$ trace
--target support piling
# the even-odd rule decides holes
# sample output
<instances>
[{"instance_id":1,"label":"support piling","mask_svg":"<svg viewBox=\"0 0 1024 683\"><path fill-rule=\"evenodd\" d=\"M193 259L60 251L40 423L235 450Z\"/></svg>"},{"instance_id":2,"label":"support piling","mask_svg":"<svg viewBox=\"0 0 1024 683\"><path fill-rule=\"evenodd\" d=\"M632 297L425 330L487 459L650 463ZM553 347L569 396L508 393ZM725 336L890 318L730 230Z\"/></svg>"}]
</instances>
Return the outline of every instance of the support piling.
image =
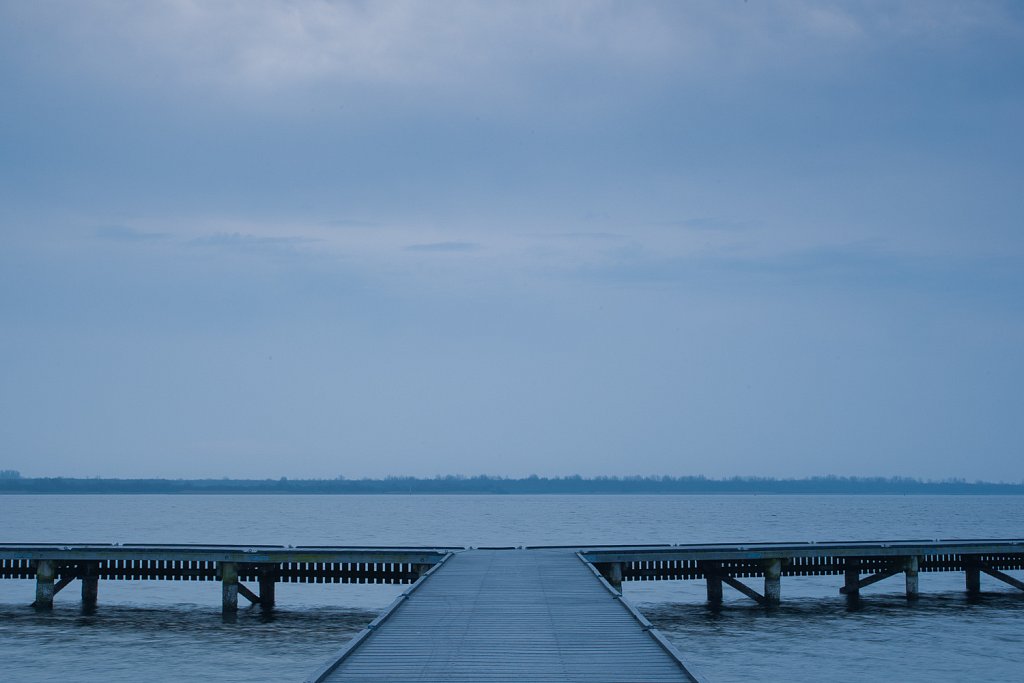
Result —
<instances>
[{"instance_id":1,"label":"support piling","mask_svg":"<svg viewBox=\"0 0 1024 683\"><path fill-rule=\"evenodd\" d=\"M229 614L237 612L238 594L238 568L236 563L230 562L221 562L219 565L221 575L222 587L222 613Z\"/></svg>"},{"instance_id":2,"label":"support piling","mask_svg":"<svg viewBox=\"0 0 1024 683\"><path fill-rule=\"evenodd\" d=\"M277 566L273 565L270 566L260 566L258 573L259 596L261 608L266 609L272 609L275 604L275 597Z\"/></svg>"},{"instance_id":3,"label":"support piling","mask_svg":"<svg viewBox=\"0 0 1024 683\"><path fill-rule=\"evenodd\" d=\"M965 559L965 575L966 591L971 595L976 595L980 593L980 579L981 571L978 562L973 559Z\"/></svg>"},{"instance_id":4,"label":"support piling","mask_svg":"<svg viewBox=\"0 0 1024 683\"><path fill-rule=\"evenodd\" d=\"M764 570L764 596L766 604L771 605L778 605L781 601L781 577L782 561L779 559L774 559L766 562Z\"/></svg>"},{"instance_id":5,"label":"support piling","mask_svg":"<svg viewBox=\"0 0 1024 683\"><path fill-rule=\"evenodd\" d=\"M919 596L919 568L920 558L917 556L906 557L904 571L906 579L906 595L908 600L916 600Z\"/></svg>"},{"instance_id":6,"label":"support piling","mask_svg":"<svg viewBox=\"0 0 1024 683\"><path fill-rule=\"evenodd\" d=\"M621 592L622 588L623 574L623 566L621 562L613 562L608 565L606 579L612 587Z\"/></svg>"},{"instance_id":7,"label":"support piling","mask_svg":"<svg viewBox=\"0 0 1024 683\"><path fill-rule=\"evenodd\" d=\"M36 569L36 597L33 605L38 608L45 609L52 609L55 591L54 590L54 582L56 570L55 562L49 560L39 560Z\"/></svg>"},{"instance_id":8,"label":"support piling","mask_svg":"<svg viewBox=\"0 0 1024 683\"><path fill-rule=\"evenodd\" d=\"M720 574L716 573L706 573L705 574L707 593L707 600L709 605L714 606L720 606L723 601L723 582Z\"/></svg>"},{"instance_id":9,"label":"support piling","mask_svg":"<svg viewBox=\"0 0 1024 683\"><path fill-rule=\"evenodd\" d=\"M99 571L98 562L84 562L81 568L81 580L82 584L81 589L82 603L84 608L95 608L98 598L98 591Z\"/></svg>"},{"instance_id":10,"label":"support piling","mask_svg":"<svg viewBox=\"0 0 1024 683\"><path fill-rule=\"evenodd\" d=\"M854 597L858 596L860 587L859 585L860 567L860 562L858 558L848 558L845 562L844 576L845 578L845 591L843 591L847 596Z\"/></svg>"}]
</instances>

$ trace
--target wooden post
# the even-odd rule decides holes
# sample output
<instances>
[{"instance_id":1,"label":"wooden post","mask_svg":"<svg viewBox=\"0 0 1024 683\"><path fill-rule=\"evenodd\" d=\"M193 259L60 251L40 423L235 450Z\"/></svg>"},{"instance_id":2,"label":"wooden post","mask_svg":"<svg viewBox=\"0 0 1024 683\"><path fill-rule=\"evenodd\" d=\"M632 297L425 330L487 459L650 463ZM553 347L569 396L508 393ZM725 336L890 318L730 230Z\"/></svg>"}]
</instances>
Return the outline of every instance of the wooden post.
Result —
<instances>
[{"instance_id":1,"label":"wooden post","mask_svg":"<svg viewBox=\"0 0 1024 683\"><path fill-rule=\"evenodd\" d=\"M50 609L53 607L54 591L54 581L56 570L55 563L50 560L39 560L37 564L36 573L36 597L33 606L43 609Z\"/></svg>"},{"instance_id":2,"label":"wooden post","mask_svg":"<svg viewBox=\"0 0 1024 683\"><path fill-rule=\"evenodd\" d=\"M980 579L981 571L977 559L965 557L964 562L966 586L967 592L972 595L976 595L980 593Z\"/></svg>"},{"instance_id":3,"label":"wooden post","mask_svg":"<svg viewBox=\"0 0 1024 683\"><path fill-rule=\"evenodd\" d=\"M918 578L919 568L919 562L920 558L916 556L912 556L905 559L904 571L906 578L906 595L909 600L917 599L919 595L919 582Z\"/></svg>"},{"instance_id":4,"label":"wooden post","mask_svg":"<svg viewBox=\"0 0 1024 683\"><path fill-rule=\"evenodd\" d=\"M98 597L98 591L99 569L98 562L84 562L81 568L81 580L82 584L81 589L83 607L88 608L92 608L96 606Z\"/></svg>"},{"instance_id":5,"label":"wooden post","mask_svg":"<svg viewBox=\"0 0 1024 683\"><path fill-rule=\"evenodd\" d=\"M842 591L848 596L857 596L859 593L860 560L856 558L846 558L845 563L845 591Z\"/></svg>"},{"instance_id":6,"label":"wooden post","mask_svg":"<svg viewBox=\"0 0 1024 683\"><path fill-rule=\"evenodd\" d=\"M710 606L720 606L723 601L723 584L721 576L718 574L705 572L707 592L707 599Z\"/></svg>"},{"instance_id":7,"label":"wooden post","mask_svg":"<svg viewBox=\"0 0 1024 683\"><path fill-rule=\"evenodd\" d=\"M238 594L238 573L237 564L232 562L219 562L222 585L222 611L226 614L237 612Z\"/></svg>"},{"instance_id":8,"label":"wooden post","mask_svg":"<svg viewBox=\"0 0 1024 683\"><path fill-rule=\"evenodd\" d=\"M1024 591L1024 581L1021 581L1005 573L987 565L979 561L978 566L980 570L986 574L1020 590Z\"/></svg>"},{"instance_id":9,"label":"wooden post","mask_svg":"<svg viewBox=\"0 0 1024 683\"><path fill-rule=\"evenodd\" d=\"M608 565L608 570L606 578L612 587L621 592L622 584L622 562L613 562Z\"/></svg>"},{"instance_id":10,"label":"wooden post","mask_svg":"<svg viewBox=\"0 0 1024 683\"><path fill-rule=\"evenodd\" d=\"M766 561L764 572L765 583L764 596L766 604L771 605L776 605L780 603L781 599L781 573L782 563L780 558Z\"/></svg>"},{"instance_id":11,"label":"wooden post","mask_svg":"<svg viewBox=\"0 0 1024 683\"><path fill-rule=\"evenodd\" d=\"M259 578L258 576L260 604L262 609L269 609L274 607L275 601L275 596L277 565L264 565L259 568Z\"/></svg>"}]
</instances>

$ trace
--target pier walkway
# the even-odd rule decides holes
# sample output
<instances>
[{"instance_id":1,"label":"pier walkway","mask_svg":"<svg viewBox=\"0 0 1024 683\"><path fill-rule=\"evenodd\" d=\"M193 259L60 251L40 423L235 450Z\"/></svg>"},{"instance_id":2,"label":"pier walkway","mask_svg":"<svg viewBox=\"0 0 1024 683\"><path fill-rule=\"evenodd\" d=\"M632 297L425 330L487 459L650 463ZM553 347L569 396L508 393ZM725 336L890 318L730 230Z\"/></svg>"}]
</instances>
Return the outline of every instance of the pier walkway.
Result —
<instances>
[{"instance_id":1,"label":"pier walkway","mask_svg":"<svg viewBox=\"0 0 1024 683\"><path fill-rule=\"evenodd\" d=\"M701 681L685 666L676 650L577 554L567 550L474 550L454 554L397 602L309 681L318 683L322 681L587 681Z\"/></svg>"},{"instance_id":2,"label":"pier walkway","mask_svg":"<svg viewBox=\"0 0 1024 683\"><path fill-rule=\"evenodd\" d=\"M856 608L863 590L883 581L902 579L908 600L918 599L920 573L963 572L967 594L980 595L983 577L1024 591L1022 578L1006 572L1024 572L1024 539L915 540L677 545L540 547L497 549L450 547L216 546L194 545L0 544L0 579L35 579L35 608L53 609L55 594L80 581L83 609L96 608L99 580L166 580L219 582L224 613L237 612L239 596L268 611L274 608L277 582L405 584L407 588L391 606L307 680L316 683L324 681L587 681L700 681L700 677L650 623L623 599L619 589L625 581L704 580L709 605L721 606L725 585L770 609L781 602L783 577L842 576L839 589Z\"/></svg>"}]
</instances>

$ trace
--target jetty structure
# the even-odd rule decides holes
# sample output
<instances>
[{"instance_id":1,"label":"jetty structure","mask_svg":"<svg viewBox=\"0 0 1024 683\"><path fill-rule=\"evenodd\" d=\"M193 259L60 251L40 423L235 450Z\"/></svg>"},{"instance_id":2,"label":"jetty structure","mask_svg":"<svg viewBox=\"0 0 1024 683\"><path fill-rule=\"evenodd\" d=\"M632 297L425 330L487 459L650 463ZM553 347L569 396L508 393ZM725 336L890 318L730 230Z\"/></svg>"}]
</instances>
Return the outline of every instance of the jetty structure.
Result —
<instances>
[{"instance_id":1,"label":"jetty structure","mask_svg":"<svg viewBox=\"0 0 1024 683\"><path fill-rule=\"evenodd\" d=\"M79 580L83 604L88 608L97 605L99 580L172 580L220 582L223 612L237 611L239 596L265 609L273 609L277 582L408 584L408 588L376 619L310 676L308 681L463 680L587 680L701 681L701 675L621 594L621 585L626 581L704 580L709 604L721 605L725 585L767 607L781 603L783 577L834 575L843 577L838 590L855 601L863 589L887 578L903 575L907 599L917 599L921 572L964 572L967 593L979 593L982 574L1024 591L1024 582L1006 572L1024 569L1024 539L959 539L856 542L486 548L440 547L380 547L39 544L0 544L0 579L35 579L35 607L52 609L55 594Z\"/></svg>"}]
</instances>

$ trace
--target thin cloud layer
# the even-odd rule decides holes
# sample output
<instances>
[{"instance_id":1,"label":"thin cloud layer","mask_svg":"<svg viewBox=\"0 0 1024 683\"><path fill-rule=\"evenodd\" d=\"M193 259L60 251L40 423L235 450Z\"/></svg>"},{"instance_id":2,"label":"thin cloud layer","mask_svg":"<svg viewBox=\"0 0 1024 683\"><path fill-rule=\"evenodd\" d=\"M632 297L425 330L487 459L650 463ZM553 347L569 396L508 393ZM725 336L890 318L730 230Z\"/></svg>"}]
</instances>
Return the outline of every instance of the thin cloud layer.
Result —
<instances>
[{"instance_id":1,"label":"thin cloud layer","mask_svg":"<svg viewBox=\"0 0 1024 683\"><path fill-rule=\"evenodd\" d=\"M797 61L811 49L862 49L866 44L899 41L950 41L984 31L1019 31L1012 3L907 2L859 4L797 0L776 4L737 2L707 4L660 2L629 3L558 0L544 3L402 2L377 3L312 1L292 3L262 1L210 3L180 0L146 3L99 0L79 3L22 3L5 7L9 27L32 30L36 41L59 43L62 48L48 59L42 52L19 57L81 75L122 80L126 84L155 87L196 84L222 88L273 91L311 83L478 87L486 81L503 83L540 74L552 63L587 68L669 71L696 74L705 70L762 69L764 56Z\"/></svg>"},{"instance_id":2,"label":"thin cloud layer","mask_svg":"<svg viewBox=\"0 0 1024 683\"><path fill-rule=\"evenodd\" d=\"M820 474L1020 479L1024 429L1015 411L1024 374L1024 208L1021 204L1024 94L1024 11L1014 2L401 2L119 2L0 3L0 307L0 351L7 360L0 400L0 465L32 475L227 476L242 457L251 476L377 476L395 473L610 474L651 471L673 474L806 476Z\"/></svg>"}]
</instances>

